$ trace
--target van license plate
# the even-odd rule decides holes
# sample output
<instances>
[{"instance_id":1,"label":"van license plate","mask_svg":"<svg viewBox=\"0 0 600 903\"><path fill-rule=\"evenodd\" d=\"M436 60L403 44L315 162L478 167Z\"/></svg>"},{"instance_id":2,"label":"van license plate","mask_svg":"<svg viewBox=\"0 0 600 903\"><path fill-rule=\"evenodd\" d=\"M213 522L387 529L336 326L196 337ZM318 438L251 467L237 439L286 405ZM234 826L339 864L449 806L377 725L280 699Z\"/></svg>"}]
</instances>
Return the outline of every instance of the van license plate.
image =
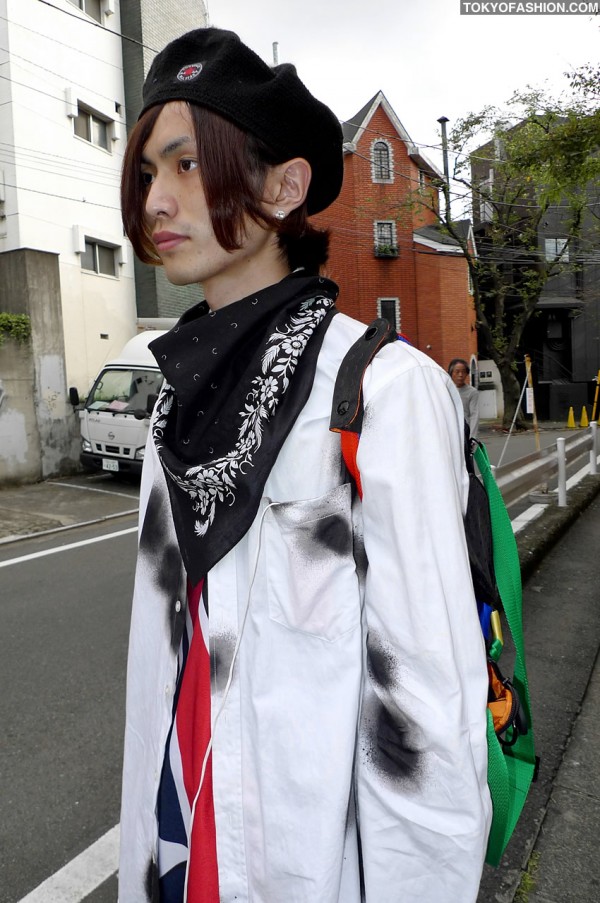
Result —
<instances>
[{"instance_id":1,"label":"van license plate","mask_svg":"<svg viewBox=\"0 0 600 903\"><path fill-rule=\"evenodd\" d=\"M119 464L118 460L115 460L103 458L102 461L102 469L107 471L118 472L119 470Z\"/></svg>"}]
</instances>

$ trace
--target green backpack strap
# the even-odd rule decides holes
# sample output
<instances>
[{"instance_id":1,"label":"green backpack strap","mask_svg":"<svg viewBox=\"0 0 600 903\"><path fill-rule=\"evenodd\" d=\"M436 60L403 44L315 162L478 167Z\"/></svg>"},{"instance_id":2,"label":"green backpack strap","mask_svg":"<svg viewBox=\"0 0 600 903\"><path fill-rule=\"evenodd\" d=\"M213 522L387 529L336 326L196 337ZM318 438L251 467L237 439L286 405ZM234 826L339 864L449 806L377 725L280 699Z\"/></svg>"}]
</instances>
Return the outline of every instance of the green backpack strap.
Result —
<instances>
[{"instance_id":1,"label":"green backpack strap","mask_svg":"<svg viewBox=\"0 0 600 903\"><path fill-rule=\"evenodd\" d=\"M520 733L512 746L502 745L495 733L490 712L488 708L488 780L493 806L493 818L485 861L491 865L498 865L522 811L536 768L535 747L525 658L522 617L522 590L518 550L508 513L493 474L485 447L478 443L473 453L488 497L493 537L493 556L497 586L515 649L515 659L513 683L518 693L528 728L527 733Z\"/></svg>"}]
</instances>

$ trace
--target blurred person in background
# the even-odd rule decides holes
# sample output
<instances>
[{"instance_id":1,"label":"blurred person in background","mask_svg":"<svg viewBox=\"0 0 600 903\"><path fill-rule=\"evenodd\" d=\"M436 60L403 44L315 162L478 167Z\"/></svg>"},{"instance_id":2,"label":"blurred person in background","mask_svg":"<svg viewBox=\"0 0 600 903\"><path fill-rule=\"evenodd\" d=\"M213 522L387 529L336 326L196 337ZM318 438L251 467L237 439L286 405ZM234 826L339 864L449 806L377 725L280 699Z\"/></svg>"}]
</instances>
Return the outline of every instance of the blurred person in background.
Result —
<instances>
[{"instance_id":1,"label":"blurred person in background","mask_svg":"<svg viewBox=\"0 0 600 903\"><path fill-rule=\"evenodd\" d=\"M459 393L463 406L465 419L469 427L471 438L477 439L479 427L479 394L477 390L469 384L470 370L467 360L456 358L449 363L448 372Z\"/></svg>"}]
</instances>

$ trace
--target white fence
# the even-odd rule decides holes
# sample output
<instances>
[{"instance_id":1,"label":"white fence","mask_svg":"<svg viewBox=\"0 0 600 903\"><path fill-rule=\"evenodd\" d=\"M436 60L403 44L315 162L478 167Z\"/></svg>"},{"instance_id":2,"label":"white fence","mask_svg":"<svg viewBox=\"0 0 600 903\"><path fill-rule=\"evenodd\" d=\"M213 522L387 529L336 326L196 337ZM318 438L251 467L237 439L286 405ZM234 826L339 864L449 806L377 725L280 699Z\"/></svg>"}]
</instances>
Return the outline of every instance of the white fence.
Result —
<instances>
[{"instance_id":1,"label":"white fence","mask_svg":"<svg viewBox=\"0 0 600 903\"><path fill-rule=\"evenodd\" d=\"M509 464L494 468L495 477L505 502L509 507L556 476L558 477L557 497L559 506L563 507L567 506L567 481L566 474L567 466L589 452L589 474L597 474L598 441L597 430L597 423L593 422L585 434L568 439L558 438L555 447L550 447L523 457Z\"/></svg>"}]
</instances>

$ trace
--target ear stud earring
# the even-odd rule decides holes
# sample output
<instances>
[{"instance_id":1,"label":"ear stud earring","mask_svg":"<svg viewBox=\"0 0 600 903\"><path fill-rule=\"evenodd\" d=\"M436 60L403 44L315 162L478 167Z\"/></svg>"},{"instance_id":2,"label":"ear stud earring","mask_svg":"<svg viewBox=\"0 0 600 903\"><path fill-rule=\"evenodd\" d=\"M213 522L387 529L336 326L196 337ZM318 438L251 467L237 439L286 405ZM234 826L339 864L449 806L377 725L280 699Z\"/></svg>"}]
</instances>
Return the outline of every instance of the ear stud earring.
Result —
<instances>
[{"instance_id":1,"label":"ear stud earring","mask_svg":"<svg viewBox=\"0 0 600 903\"><path fill-rule=\"evenodd\" d=\"M278 209L275 213L275 218L281 221L285 218L286 214L284 210L280 209Z\"/></svg>"}]
</instances>

